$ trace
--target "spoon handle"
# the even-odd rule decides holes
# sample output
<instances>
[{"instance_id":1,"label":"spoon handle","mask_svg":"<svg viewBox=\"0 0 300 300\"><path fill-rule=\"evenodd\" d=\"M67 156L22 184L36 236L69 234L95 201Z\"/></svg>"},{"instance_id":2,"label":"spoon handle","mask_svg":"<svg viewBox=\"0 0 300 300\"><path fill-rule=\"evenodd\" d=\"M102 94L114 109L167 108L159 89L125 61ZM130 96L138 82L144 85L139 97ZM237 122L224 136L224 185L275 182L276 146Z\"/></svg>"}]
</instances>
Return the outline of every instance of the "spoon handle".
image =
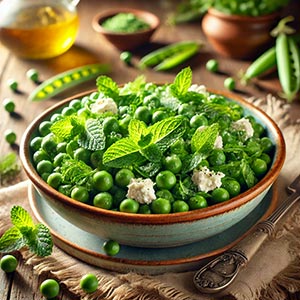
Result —
<instances>
[{"instance_id":1,"label":"spoon handle","mask_svg":"<svg viewBox=\"0 0 300 300\"><path fill-rule=\"evenodd\" d=\"M225 252L211 261L197 272L194 277L194 284L198 290L204 293L216 293L222 291L232 283L238 274L242 267L244 267L257 251L269 235L274 231L275 225L288 210L297 202L300 197L299 192L295 192L284 201L266 220L258 223L249 234L230 250Z\"/></svg>"}]
</instances>

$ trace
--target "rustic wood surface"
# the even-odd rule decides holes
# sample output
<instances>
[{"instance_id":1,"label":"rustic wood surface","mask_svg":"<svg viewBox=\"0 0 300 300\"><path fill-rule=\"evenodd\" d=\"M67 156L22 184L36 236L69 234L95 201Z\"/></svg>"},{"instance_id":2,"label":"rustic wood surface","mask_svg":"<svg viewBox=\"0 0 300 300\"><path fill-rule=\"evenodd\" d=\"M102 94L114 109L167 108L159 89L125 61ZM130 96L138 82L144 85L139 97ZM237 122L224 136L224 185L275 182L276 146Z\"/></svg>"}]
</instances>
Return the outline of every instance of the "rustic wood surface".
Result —
<instances>
[{"instance_id":1,"label":"rustic wood surface","mask_svg":"<svg viewBox=\"0 0 300 300\"><path fill-rule=\"evenodd\" d=\"M200 21L174 26L167 25L167 21L170 11L174 10L178 1L166 0L130 0L126 1L118 0L103 1L89 0L82 0L78 6L80 21L80 30L75 45L66 53L56 58L42 61L35 61L23 60L16 57L0 44L0 101L9 96L16 102L16 114L11 116L0 106L0 157L12 151L18 151L18 145L24 131L30 122L44 110L63 98L95 87L94 81L79 86L54 99L36 103L29 102L26 98L36 85L27 79L25 74L28 69L35 68L39 71L40 79L44 80L57 73L82 65L97 62L109 63L112 67L111 77L120 84L131 80L141 73L138 69L125 65L119 58L120 52L94 31L91 25L92 18L96 13L109 8L126 7L141 8L155 13L161 18L161 26L154 36L151 43L133 52L135 60L157 45L162 45L182 40L190 40L202 41L206 44L199 54L187 63L193 70L193 82L204 84L214 89L223 90L224 79L228 76L236 77L239 71L249 66L249 61L235 60L221 57L214 53L201 31ZM42 299L38 289L39 285L45 278L36 276L31 269L21 261L17 272L8 275L0 271L0 300L8 299L21 300ZM246 97L251 96L261 97L270 92L278 91L279 85L276 78L266 78L259 81L260 87L254 86L243 87L238 82L236 92ZM163 82L169 82L173 80L174 76L183 66L183 65L169 72L160 73L149 70L144 72L148 81ZM221 74L212 74L205 69L205 63L210 58L215 58L219 60ZM17 134L17 143L12 147L7 144L4 139L4 131L8 128L13 129ZM292 118L296 120L300 114L300 100L292 102L290 113ZM9 78L14 78L19 84L20 93L16 94L11 91L6 83ZM296 19L299 25L300 3L296 0L291 5L289 9L293 14L297 14ZM69 296L66 291L62 291L59 298L63 300L75 299ZM17 181L26 179L26 175L22 171ZM289 299L300 299L298 293L291 295Z\"/></svg>"}]
</instances>

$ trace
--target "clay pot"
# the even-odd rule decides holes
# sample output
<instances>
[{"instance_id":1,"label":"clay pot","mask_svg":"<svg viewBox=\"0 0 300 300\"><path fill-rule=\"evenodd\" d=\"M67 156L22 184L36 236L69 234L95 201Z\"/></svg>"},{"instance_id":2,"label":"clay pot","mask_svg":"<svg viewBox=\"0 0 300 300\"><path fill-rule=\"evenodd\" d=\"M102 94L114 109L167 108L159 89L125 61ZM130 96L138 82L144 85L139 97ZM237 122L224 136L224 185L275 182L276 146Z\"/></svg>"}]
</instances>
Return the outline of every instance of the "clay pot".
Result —
<instances>
[{"instance_id":1,"label":"clay pot","mask_svg":"<svg viewBox=\"0 0 300 300\"><path fill-rule=\"evenodd\" d=\"M211 7L203 18L202 23L202 29L209 42L216 52L226 57L241 59L245 59L252 58L267 47L272 40L270 32L276 25L279 20L280 16L279 12L263 16L256 17L233 15L226 14L212 8Z\"/></svg>"}]
</instances>

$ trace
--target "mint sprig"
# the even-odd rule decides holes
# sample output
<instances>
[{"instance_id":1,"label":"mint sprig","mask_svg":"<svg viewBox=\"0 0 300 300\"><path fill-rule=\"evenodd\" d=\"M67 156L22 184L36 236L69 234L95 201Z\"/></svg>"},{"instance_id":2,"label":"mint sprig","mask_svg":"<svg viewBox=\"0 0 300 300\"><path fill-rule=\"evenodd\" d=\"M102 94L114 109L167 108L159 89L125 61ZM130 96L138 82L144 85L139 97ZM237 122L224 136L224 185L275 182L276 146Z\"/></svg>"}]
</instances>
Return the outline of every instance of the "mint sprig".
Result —
<instances>
[{"instance_id":1,"label":"mint sprig","mask_svg":"<svg viewBox=\"0 0 300 300\"><path fill-rule=\"evenodd\" d=\"M137 166L146 161L144 160L149 160L153 162L157 162L157 158L162 156L162 153L176 141L180 137L184 134L185 130L183 125L184 119L183 117L171 117L158 122L149 127L147 127L145 123L134 118L129 124L128 133L129 131L129 136L118 141L111 145L106 151L103 156L103 163L108 166L120 168L130 166L132 165Z\"/></svg>"},{"instance_id":2,"label":"mint sprig","mask_svg":"<svg viewBox=\"0 0 300 300\"><path fill-rule=\"evenodd\" d=\"M19 250L25 246L28 246L29 250L38 255L43 257L51 254L52 252L53 243L51 235L49 229L44 225L40 223L35 225L29 213L25 209L20 206L13 206L11 210L10 216L13 226L6 231L0 238L0 252L7 253L12 251Z\"/></svg>"},{"instance_id":3,"label":"mint sprig","mask_svg":"<svg viewBox=\"0 0 300 300\"><path fill-rule=\"evenodd\" d=\"M187 67L183 69L178 73L170 87L171 89L172 94L176 97L179 98L187 93L190 86L191 86L192 80L192 71L190 67Z\"/></svg>"}]
</instances>

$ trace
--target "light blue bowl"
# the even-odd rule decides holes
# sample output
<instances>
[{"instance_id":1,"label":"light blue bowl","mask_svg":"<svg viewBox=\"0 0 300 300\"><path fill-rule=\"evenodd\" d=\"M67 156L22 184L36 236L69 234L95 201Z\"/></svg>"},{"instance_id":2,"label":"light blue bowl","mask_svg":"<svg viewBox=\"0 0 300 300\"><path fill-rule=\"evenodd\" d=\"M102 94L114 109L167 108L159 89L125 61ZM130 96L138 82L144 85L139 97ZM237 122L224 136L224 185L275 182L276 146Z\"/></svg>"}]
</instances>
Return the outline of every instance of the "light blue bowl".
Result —
<instances>
[{"instance_id":1,"label":"light blue bowl","mask_svg":"<svg viewBox=\"0 0 300 300\"><path fill-rule=\"evenodd\" d=\"M37 173L32 163L29 147L31 139L35 136L39 124L73 99L82 97L90 92L78 95L61 102L49 109L32 122L24 134L20 146L20 155L23 166L29 178L39 193L57 213L68 221L81 229L105 239L113 239L121 244L139 247L161 248L178 246L196 242L220 234L243 219L258 206L278 176L283 165L285 157L285 143L281 132L277 125L262 111L241 98L233 94L214 91L211 92L223 95L242 106L245 111L245 115L251 115L266 128L267 134L275 145L275 152L272 164L267 174L254 186L245 192L225 202L210 206L203 209L164 215L153 215L133 214L101 209L74 200L60 193L45 183Z\"/></svg>"}]
</instances>

